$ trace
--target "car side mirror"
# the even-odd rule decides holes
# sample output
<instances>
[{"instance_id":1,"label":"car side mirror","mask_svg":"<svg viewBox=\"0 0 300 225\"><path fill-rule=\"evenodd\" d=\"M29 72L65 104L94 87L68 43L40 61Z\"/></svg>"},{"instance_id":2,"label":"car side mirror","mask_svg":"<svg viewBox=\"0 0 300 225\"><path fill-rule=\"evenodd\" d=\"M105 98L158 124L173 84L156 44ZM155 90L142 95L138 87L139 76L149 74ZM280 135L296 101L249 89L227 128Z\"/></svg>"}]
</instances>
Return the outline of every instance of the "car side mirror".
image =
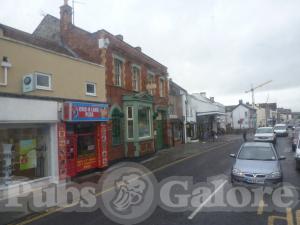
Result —
<instances>
[{"instance_id":1,"label":"car side mirror","mask_svg":"<svg viewBox=\"0 0 300 225\"><path fill-rule=\"evenodd\" d=\"M236 158L236 156L237 155L233 154L228 155L232 158Z\"/></svg>"},{"instance_id":2,"label":"car side mirror","mask_svg":"<svg viewBox=\"0 0 300 225\"><path fill-rule=\"evenodd\" d=\"M287 158L285 156L281 156L280 155L279 160L285 160Z\"/></svg>"}]
</instances>

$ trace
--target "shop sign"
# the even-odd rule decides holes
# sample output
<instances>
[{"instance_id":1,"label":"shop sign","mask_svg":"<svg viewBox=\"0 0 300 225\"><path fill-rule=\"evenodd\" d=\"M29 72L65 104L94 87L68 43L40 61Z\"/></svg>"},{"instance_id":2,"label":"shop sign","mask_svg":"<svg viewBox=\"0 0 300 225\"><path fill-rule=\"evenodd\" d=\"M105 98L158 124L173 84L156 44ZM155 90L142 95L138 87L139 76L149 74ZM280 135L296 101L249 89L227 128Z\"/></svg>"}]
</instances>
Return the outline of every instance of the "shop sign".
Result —
<instances>
[{"instance_id":1,"label":"shop sign","mask_svg":"<svg viewBox=\"0 0 300 225\"><path fill-rule=\"evenodd\" d=\"M105 103L99 104L93 103L73 102L65 102L64 105L64 120L73 122L80 121L108 121L108 104L103 104Z\"/></svg>"}]
</instances>

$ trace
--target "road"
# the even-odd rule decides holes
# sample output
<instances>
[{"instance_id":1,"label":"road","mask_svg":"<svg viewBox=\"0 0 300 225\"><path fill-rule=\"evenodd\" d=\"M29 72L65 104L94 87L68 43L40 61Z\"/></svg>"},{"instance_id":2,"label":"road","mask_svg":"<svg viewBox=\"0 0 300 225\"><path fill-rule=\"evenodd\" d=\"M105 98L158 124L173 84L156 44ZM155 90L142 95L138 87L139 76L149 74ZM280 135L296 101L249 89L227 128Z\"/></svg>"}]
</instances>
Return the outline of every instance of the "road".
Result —
<instances>
[{"instance_id":1,"label":"road","mask_svg":"<svg viewBox=\"0 0 300 225\"><path fill-rule=\"evenodd\" d=\"M268 225L279 224L300 225L300 204L298 204L292 209L288 209L280 212L275 210L268 213L268 207L263 207L264 203L267 203L271 200L266 196L263 202L260 198L260 203L258 207L252 207L249 212L248 206L239 209L235 209L230 206L219 210L211 210L199 205L199 207L181 212L170 212L158 206L151 216L140 224L150 225L193 224L206 224L204 225L217 224L227 225L238 224L248 225L257 224ZM230 173L230 169L234 159L228 157L229 153L236 153L241 145L241 141L237 141L227 145L179 162L163 168L155 172L155 177L160 181L171 176L192 176L194 183L199 182L206 182L208 177L212 177L222 175L228 176ZM51 225L65 225L69 224L76 225L100 225L116 224L109 219L99 209L93 212L65 212L61 211L53 213L45 214L37 218L21 221L25 224L42 225L46 224ZM300 187L300 173L295 170L295 163L293 157L294 153L291 150L290 144L287 138L279 138L276 147L280 155L286 156L286 160L282 161L282 167L284 175L284 181L290 183L296 187ZM226 191L230 189L231 185L225 181L221 188ZM210 197L213 198L217 191L217 187ZM298 217L295 216L299 208Z\"/></svg>"}]
</instances>

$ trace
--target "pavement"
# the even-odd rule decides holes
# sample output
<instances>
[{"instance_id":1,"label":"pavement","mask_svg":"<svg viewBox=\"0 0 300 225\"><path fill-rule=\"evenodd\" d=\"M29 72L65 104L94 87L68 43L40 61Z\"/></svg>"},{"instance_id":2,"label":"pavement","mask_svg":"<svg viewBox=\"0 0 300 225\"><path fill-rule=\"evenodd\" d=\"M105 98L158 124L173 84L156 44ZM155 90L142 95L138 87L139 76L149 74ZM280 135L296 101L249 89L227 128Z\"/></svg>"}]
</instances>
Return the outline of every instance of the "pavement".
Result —
<instances>
[{"instance_id":1,"label":"pavement","mask_svg":"<svg viewBox=\"0 0 300 225\"><path fill-rule=\"evenodd\" d=\"M152 171L157 180L160 181L172 176L191 177L194 183L201 182L207 182L207 178L224 177L229 177L233 160L228 154L237 152L242 143L241 136L227 135L214 142L204 143L192 143L160 151L151 157L140 162L142 164ZM207 225L216 224L241 224L245 225L260 224L272 225L279 224L300 225L300 204L298 203L293 207L279 210L273 209L269 197L263 197L259 202L260 204L256 207L241 207L237 209L232 207L226 207L226 210L223 209L205 208L205 205L199 205L198 207L177 212L171 212L160 207L156 207L152 215L147 219L139 224L151 225L190 224L203 224ZM31 224L35 225L44 224L51 224L62 225L71 224L88 225L99 224L103 225L110 224L117 224L108 219L100 209L96 209L90 212L76 212L70 208L56 210L51 210L41 213L25 217L12 223L13 224ZM300 172L295 170L294 154L291 150L290 142L288 138L278 138L276 147L280 155L284 155L287 159L281 163L284 175L284 181L291 183L295 188L300 187ZM221 187L226 192L232 187L225 178L224 184L214 190L211 196L213 199ZM6 215L1 214L1 222ZM79 206L75 205L74 210ZM98 196L100 199L101 193Z\"/></svg>"}]
</instances>

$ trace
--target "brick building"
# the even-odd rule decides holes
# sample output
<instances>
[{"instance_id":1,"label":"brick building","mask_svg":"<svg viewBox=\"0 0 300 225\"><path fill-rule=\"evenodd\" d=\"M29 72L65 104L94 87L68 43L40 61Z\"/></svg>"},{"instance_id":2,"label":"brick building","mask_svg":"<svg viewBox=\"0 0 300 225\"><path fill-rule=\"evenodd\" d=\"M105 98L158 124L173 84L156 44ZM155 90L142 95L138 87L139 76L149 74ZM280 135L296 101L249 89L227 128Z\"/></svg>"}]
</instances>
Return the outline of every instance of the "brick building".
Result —
<instances>
[{"instance_id":1,"label":"brick building","mask_svg":"<svg viewBox=\"0 0 300 225\"><path fill-rule=\"evenodd\" d=\"M35 36L44 38L58 43L68 49L76 57L82 58L86 60L104 65L106 69L106 95L110 108L109 136L108 140L109 146L109 161L113 161L126 157L139 157L153 152L157 149L161 149L169 145L168 131L169 125L167 113L168 111L168 75L167 68L142 52L141 47L133 47L124 41L122 35L114 35L104 30L100 30L93 33L88 32L72 24L72 8L66 3L60 7L60 19L54 17L50 15L46 15L34 32Z\"/></svg>"}]
</instances>

